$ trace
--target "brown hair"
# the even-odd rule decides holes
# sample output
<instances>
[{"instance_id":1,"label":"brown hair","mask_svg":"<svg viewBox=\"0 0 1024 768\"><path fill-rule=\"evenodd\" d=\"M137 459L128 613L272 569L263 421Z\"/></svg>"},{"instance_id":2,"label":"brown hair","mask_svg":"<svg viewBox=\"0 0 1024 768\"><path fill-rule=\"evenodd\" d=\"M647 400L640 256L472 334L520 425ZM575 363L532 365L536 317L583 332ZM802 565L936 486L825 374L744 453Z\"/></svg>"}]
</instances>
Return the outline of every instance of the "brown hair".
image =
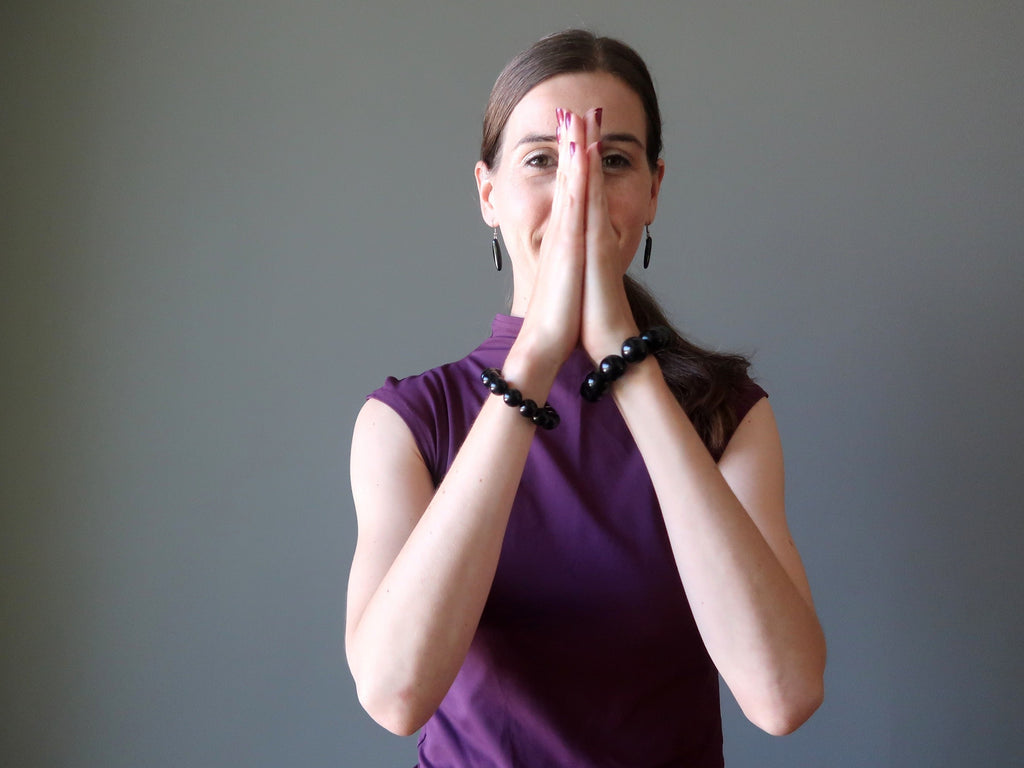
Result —
<instances>
[{"instance_id":1,"label":"brown hair","mask_svg":"<svg viewBox=\"0 0 1024 768\"><path fill-rule=\"evenodd\" d=\"M516 56L504 69L494 83L484 116L480 159L492 169L500 155L503 132L510 115L521 99L537 85L557 75L584 72L606 72L619 78L638 95L643 105L646 119L646 154L650 168L655 170L662 150L662 122L653 81L644 61L634 49L620 41L583 30L570 29L547 36ZM664 377L710 451L719 456L737 425L731 402L738 387L746 380L749 361L738 355L720 353L701 348L684 338L669 322L664 311L647 289L627 275L624 279L626 292L637 326L643 330L661 324L672 328L673 343L657 355Z\"/></svg>"},{"instance_id":2,"label":"brown hair","mask_svg":"<svg viewBox=\"0 0 1024 768\"><path fill-rule=\"evenodd\" d=\"M633 49L620 41L606 37L598 37L588 31L572 29L549 35L518 55L506 65L493 86L484 117L481 160L491 169L500 153L503 130L514 108L524 96L538 84L560 74L584 72L605 72L617 76L641 98L647 120L646 150L649 166L654 169L662 151L661 118L653 82L645 63Z\"/></svg>"}]
</instances>

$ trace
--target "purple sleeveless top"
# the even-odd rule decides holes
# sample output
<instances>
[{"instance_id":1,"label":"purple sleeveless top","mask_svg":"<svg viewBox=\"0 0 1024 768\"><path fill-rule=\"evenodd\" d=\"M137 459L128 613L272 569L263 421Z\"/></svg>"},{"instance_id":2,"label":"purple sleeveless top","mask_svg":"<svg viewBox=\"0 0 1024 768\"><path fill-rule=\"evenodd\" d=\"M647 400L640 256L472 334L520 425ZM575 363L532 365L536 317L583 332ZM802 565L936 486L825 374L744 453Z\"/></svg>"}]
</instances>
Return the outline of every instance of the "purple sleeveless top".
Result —
<instances>
[{"instance_id":1,"label":"purple sleeveless top","mask_svg":"<svg viewBox=\"0 0 1024 768\"><path fill-rule=\"evenodd\" d=\"M548 399L562 417L558 429L536 433L510 517L492 589L467 658L441 706L423 728L418 742L421 768L555 768L600 766L721 767L723 762L718 676L696 627L674 561L660 511L644 462L611 397L589 404L579 396L580 383L593 366L585 352L578 348L564 364ZM489 338L464 359L402 380L391 378L370 396L392 407L407 423L436 484L441 482L488 393L478 378L483 367L501 367L523 319L498 315ZM739 420L766 393L750 380L735 396L734 407Z\"/></svg>"}]
</instances>

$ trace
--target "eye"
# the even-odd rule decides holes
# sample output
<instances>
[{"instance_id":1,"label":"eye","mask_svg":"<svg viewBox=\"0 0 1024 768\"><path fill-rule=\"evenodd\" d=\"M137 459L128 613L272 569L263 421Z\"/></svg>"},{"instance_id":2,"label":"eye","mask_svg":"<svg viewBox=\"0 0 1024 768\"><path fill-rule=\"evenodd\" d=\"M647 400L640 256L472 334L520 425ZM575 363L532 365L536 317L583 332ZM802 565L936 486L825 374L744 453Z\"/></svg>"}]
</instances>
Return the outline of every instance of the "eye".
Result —
<instances>
[{"instance_id":1,"label":"eye","mask_svg":"<svg viewBox=\"0 0 1024 768\"><path fill-rule=\"evenodd\" d=\"M602 165L605 170L617 170L629 168L631 164L630 158L620 153L611 153L606 155L602 159Z\"/></svg>"},{"instance_id":2,"label":"eye","mask_svg":"<svg viewBox=\"0 0 1024 768\"><path fill-rule=\"evenodd\" d=\"M530 154L524 158L523 165L529 168L537 170L549 170L557 167L557 157L549 151L538 151Z\"/></svg>"}]
</instances>

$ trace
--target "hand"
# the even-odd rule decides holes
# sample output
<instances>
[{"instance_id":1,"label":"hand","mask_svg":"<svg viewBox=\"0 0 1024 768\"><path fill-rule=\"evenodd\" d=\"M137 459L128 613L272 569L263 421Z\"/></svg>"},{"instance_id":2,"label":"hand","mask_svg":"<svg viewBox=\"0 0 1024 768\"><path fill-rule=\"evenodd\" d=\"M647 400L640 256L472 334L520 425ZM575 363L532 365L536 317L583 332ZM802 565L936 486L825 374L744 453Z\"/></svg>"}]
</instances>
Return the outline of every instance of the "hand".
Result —
<instances>
[{"instance_id":1,"label":"hand","mask_svg":"<svg viewBox=\"0 0 1024 768\"><path fill-rule=\"evenodd\" d=\"M586 245L587 187L588 163L586 120L566 110L557 110L558 163L550 217L546 227L540 251L538 269L520 337L532 352L555 367L560 366L580 341Z\"/></svg>"},{"instance_id":2,"label":"hand","mask_svg":"<svg viewBox=\"0 0 1024 768\"><path fill-rule=\"evenodd\" d=\"M595 109L586 114L587 142L587 192L585 245L586 255L583 294L581 337L582 344L595 363L608 354L617 353L623 340L638 333L623 285L624 266L619 251L619 236L611 222L605 190L602 151L600 139L601 109Z\"/></svg>"}]
</instances>

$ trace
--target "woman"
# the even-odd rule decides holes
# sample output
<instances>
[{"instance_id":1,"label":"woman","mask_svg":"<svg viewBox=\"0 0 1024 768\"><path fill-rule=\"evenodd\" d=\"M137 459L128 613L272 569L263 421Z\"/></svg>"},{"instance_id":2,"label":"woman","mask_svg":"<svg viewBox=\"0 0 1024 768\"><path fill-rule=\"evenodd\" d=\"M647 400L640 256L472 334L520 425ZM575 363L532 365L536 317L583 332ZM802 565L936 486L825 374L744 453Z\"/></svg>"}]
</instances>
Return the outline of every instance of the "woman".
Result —
<instances>
[{"instance_id":1,"label":"woman","mask_svg":"<svg viewBox=\"0 0 1024 768\"><path fill-rule=\"evenodd\" d=\"M665 323L659 308L625 273L655 212L664 171L659 110L650 76L638 54L620 42L574 30L544 38L511 62L496 81L485 116L482 154L475 175L483 220L495 230L494 257L500 269L499 227L515 272L511 315L496 317L490 338L463 360L385 386L370 396L355 425L351 472L359 529L348 593L347 654L362 704L374 719L399 735L422 729L419 758L422 766L722 765L719 672L749 718L769 733L788 733L804 722L822 701L825 646L801 561L788 533L784 512L782 453L770 406L762 390L747 378L744 359L702 351L669 330L648 330Z\"/></svg>"}]
</instances>

